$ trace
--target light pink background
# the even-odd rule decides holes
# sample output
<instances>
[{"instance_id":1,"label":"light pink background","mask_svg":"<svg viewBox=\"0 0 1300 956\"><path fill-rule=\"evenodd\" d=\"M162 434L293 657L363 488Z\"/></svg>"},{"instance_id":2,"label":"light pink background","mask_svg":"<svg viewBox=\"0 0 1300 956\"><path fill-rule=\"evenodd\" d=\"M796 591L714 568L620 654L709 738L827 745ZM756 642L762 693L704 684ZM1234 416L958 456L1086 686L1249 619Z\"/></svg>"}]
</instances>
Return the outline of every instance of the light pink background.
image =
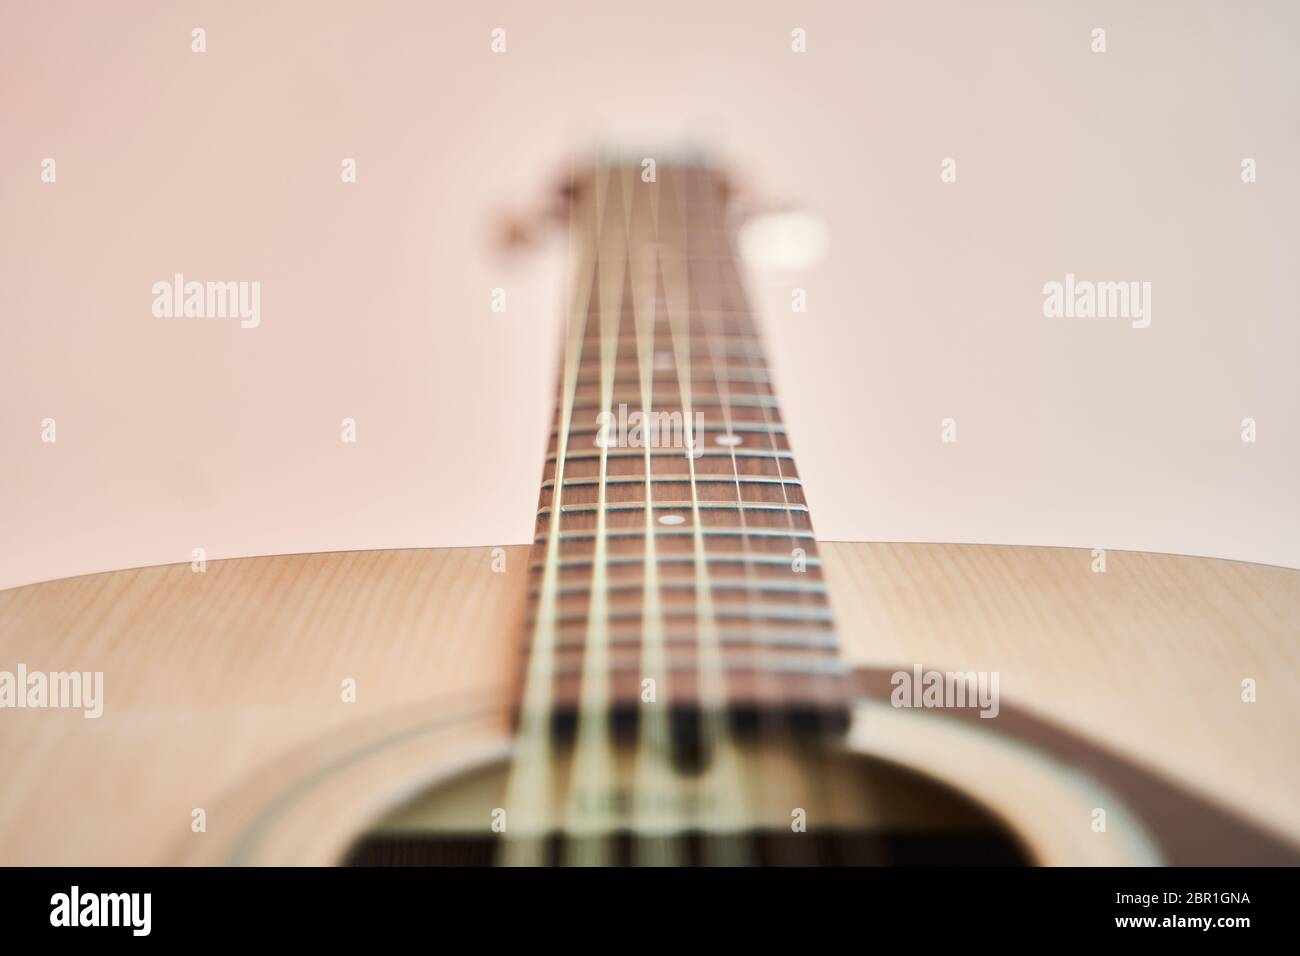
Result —
<instances>
[{"instance_id":1,"label":"light pink background","mask_svg":"<svg viewBox=\"0 0 1300 956\"><path fill-rule=\"evenodd\" d=\"M905 3L175 3L8 2L0 14L0 587L105 569L248 554L344 549L520 543L529 540L550 401L566 257L558 237L510 260L491 243L501 215L536 207L571 153L597 141L654 153L697 142L724 156L754 197L820 212L831 232L830 256L807 274L752 276L796 450L823 539L999 542L1146 549L1300 565L1300 332L1297 327L1298 7L1292 3ZM1071 272L1093 279L1152 281L1153 325L1044 319L1041 285ZM154 319L150 286L178 271L195 280L260 280L263 320L256 331L219 319ZM790 288L807 288L809 313L790 314ZM939 443L941 418L958 419L958 443ZM508 53L489 53L489 31L507 28ZM357 158L359 183L340 183L342 158ZM342 417L358 420L357 444L339 441ZM958 160L958 183L939 182L942 158ZM790 30L807 29L808 53L790 53ZM490 290L507 289L507 314L489 312ZM1239 181L1245 156L1258 159L1259 183ZM1108 53L1088 51L1095 26L1108 30ZM1241 443L1240 420L1257 419L1258 443ZM193 27L207 29L208 53L189 51ZM57 159L58 183L40 182L42 158ZM57 444L39 441L44 417L57 419Z\"/></svg>"}]
</instances>

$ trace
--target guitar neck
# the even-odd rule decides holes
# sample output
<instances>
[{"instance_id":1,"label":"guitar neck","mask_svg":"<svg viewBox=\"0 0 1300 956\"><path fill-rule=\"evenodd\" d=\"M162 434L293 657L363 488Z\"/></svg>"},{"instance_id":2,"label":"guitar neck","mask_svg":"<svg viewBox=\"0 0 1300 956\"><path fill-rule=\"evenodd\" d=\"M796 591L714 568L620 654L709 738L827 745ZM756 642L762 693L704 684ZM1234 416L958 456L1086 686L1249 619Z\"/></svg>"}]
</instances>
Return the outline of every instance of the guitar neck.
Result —
<instances>
[{"instance_id":1,"label":"guitar neck","mask_svg":"<svg viewBox=\"0 0 1300 956\"><path fill-rule=\"evenodd\" d=\"M666 702L675 714L728 712L737 725L837 730L845 722L848 681L840 660L808 508L727 230L724 189L716 173L704 167L659 167L656 182L644 182L639 167L603 167L576 178L570 200L577 275L568 322L555 419L543 474L533 547L525 706L549 710L562 726L587 712L612 709L617 722L635 725L640 708Z\"/></svg>"}]
</instances>

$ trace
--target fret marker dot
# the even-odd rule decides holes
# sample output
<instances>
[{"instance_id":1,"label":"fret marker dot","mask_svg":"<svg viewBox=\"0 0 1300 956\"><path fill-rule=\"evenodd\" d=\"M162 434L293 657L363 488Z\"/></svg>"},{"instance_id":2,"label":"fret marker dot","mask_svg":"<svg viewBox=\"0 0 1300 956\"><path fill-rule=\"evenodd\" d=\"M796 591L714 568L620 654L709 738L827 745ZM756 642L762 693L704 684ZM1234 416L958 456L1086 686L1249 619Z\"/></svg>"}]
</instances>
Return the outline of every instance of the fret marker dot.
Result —
<instances>
[{"instance_id":1,"label":"fret marker dot","mask_svg":"<svg viewBox=\"0 0 1300 956\"><path fill-rule=\"evenodd\" d=\"M675 358L672 352L661 351L656 353L654 359L654 367L658 370L668 370L675 367Z\"/></svg>"},{"instance_id":2,"label":"fret marker dot","mask_svg":"<svg viewBox=\"0 0 1300 956\"><path fill-rule=\"evenodd\" d=\"M685 519L682 515L672 514L666 514L660 516L658 519L659 523L666 525L679 525L684 523Z\"/></svg>"},{"instance_id":3,"label":"fret marker dot","mask_svg":"<svg viewBox=\"0 0 1300 956\"><path fill-rule=\"evenodd\" d=\"M717 435L716 442L717 444L730 447L741 445L743 440L739 435L729 433Z\"/></svg>"}]
</instances>

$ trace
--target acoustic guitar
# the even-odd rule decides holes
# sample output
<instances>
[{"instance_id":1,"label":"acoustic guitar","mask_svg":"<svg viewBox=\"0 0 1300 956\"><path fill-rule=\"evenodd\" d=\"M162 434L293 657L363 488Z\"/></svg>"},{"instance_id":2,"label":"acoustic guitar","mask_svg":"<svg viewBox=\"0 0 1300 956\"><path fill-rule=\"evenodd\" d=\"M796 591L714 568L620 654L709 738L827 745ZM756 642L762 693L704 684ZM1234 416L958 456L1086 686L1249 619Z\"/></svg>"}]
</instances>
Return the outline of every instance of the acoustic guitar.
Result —
<instances>
[{"instance_id":1,"label":"acoustic guitar","mask_svg":"<svg viewBox=\"0 0 1300 956\"><path fill-rule=\"evenodd\" d=\"M1296 728L1300 726L1300 572L1176 555L1110 552L1107 574L1090 573L1090 552L1056 548L819 542L735 254L735 220L725 179L705 164L661 165L650 182L636 166L606 161L573 173L560 196L574 251L574 278L532 546L283 555L125 570L21 587L0 593L0 664L33 672L104 672L102 715L19 707L1 713L0 864L283 864L1228 864L1300 862Z\"/></svg>"}]
</instances>

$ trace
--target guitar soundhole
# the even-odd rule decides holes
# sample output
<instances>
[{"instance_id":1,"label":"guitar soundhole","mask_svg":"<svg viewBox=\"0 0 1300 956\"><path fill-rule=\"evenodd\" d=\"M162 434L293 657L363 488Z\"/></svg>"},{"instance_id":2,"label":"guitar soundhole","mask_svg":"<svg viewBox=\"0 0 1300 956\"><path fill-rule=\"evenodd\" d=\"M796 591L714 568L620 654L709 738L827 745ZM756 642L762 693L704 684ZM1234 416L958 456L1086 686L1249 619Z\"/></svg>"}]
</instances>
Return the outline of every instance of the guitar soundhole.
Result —
<instances>
[{"instance_id":1,"label":"guitar soundhole","mask_svg":"<svg viewBox=\"0 0 1300 956\"><path fill-rule=\"evenodd\" d=\"M1016 836L981 806L952 789L904 767L856 754L822 753L796 743L779 752L782 771L770 772L752 805L752 820L723 833L685 825L671 836L645 837L629 827L613 826L601 842L599 861L612 866L669 860L676 865L842 866L1025 865L1032 862ZM495 832L489 821L505 801L509 764L491 764L433 787L394 810L353 843L343 862L351 866L489 866L509 860L509 835ZM530 859L548 866L592 859L589 844L555 830ZM697 807L706 807L711 799L731 800L730 794L712 794L698 776L683 771L681 785L690 788ZM604 798L616 801L630 814L631 792L613 781ZM756 771L773 759L771 746L745 752ZM782 823L802 815L804 826Z\"/></svg>"}]
</instances>

